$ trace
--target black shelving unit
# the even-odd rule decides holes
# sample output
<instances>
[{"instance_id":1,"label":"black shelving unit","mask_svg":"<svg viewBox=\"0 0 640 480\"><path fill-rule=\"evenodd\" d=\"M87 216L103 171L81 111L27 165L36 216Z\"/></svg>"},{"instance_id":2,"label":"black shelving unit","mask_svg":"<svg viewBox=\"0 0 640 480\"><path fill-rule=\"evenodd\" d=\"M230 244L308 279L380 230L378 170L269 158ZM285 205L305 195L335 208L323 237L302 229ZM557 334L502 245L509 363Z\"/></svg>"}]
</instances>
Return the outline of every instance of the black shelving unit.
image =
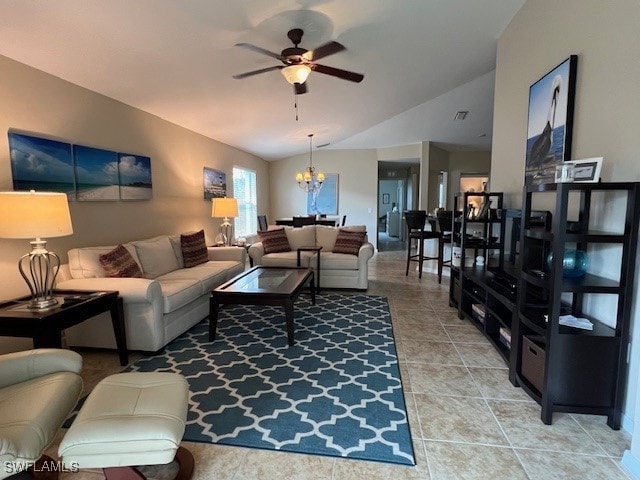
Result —
<instances>
[{"instance_id":1,"label":"black shelving unit","mask_svg":"<svg viewBox=\"0 0 640 480\"><path fill-rule=\"evenodd\" d=\"M504 260L505 232L505 217L503 207L503 193L477 192L464 192L455 196L454 211L462 210L462 214L457 219L458 225L453 229L461 233L454 236L452 246L459 247L461 252L459 265L452 265L450 284L450 305L457 308L459 318L466 318L480 330L489 339L508 365L513 363L513 354L510 344L513 319L515 314L517 271L511 265L506 266ZM480 206L490 201L491 207L482 218L473 217L470 208L471 200ZM473 264L465 268L469 251L474 251ZM476 265L475 259L480 253L485 259L485 266Z\"/></svg>"},{"instance_id":2,"label":"black shelving unit","mask_svg":"<svg viewBox=\"0 0 640 480\"><path fill-rule=\"evenodd\" d=\"M520 245L522 256L522 269L517 290L517 309L512 330L511 382L522 387L541 407L541 418L544 423L551 424L554 411L607 415L610 428L619 429L626 382L629 333L638 233L640 183L559 183L524 187ZM586 251L593 256L607 250L607 278L589 273L577 278L563 277L563 259L568 248ZM556 202L550 229L532 221L532 204L540 200L537 196L546 196L547 203ZM606 206L615 205L621 220L613 232L595 231L596 224L613 224L602 220ZM593 322L593 331L560 325L560 316L567 313ZM609 296L604 299L617 307L606 314L591 301L593 294ZM550 252L553 259L550 263L546 260Z\"/></svg>"},{"instance_id":3,"label":"black shelving unit","mask_svg":"<svg viewBox=\"0 0 640 480\"><path fill-rule=\"evenodd\" d=\"M485 266L489 268L501 268L504 263L504 244L505 224L503 216L503 192L464 192L454 195L454 212L462 211L462 215L454 216L456 222L460 222L460 228L455 230L461 232L459 236L455 236L453 246L458 246L461 250L460 266L465 267L468 250L474 250L473 266L475 266L475 258L480 252L485 259ZM477 211L471 211L472 200L479 210L483 210L483 206L487 206L484 215L478 216ZM495 258L488 255L496 251L499 255Z\"/></svg>"}]
</instances>

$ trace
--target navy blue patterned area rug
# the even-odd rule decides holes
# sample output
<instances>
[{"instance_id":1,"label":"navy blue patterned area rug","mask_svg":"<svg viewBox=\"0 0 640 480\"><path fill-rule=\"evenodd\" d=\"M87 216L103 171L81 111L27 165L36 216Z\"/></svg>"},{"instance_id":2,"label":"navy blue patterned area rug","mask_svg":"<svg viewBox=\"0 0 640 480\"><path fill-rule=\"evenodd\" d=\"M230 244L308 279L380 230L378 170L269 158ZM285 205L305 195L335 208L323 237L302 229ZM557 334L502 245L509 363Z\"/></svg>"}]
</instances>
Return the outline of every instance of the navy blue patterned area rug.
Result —
<instances>
[{"instance_id":1,"label":"navy blue patterned area rug","mask_svg":"<svg viewBox=\"0 0 640 480\"><path fill-rule=\"evenodd\" d=\"M162 355L143 358L128 368L134 371L168 371L181 373L189 381L191 392L190 407L184 440L213 443L415 465L387 299L375 296L327 294L318 295L315 307L304 293L295 304L295 346L288 347L283 308L276 307L227 305L220 310L216 342L208 343L208 324L205 320L169 344Z\"/></svg>"}]
</instances>

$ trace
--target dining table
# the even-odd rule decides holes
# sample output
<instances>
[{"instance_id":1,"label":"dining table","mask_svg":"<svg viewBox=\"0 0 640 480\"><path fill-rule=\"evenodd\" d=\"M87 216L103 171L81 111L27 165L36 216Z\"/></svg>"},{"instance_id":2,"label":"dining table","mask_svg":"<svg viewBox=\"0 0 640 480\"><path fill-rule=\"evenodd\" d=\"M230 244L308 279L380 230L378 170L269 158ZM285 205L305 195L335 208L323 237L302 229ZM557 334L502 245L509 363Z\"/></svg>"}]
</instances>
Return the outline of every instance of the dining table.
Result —
<instances>
[{"instance_id":1,"label":"dining table","mask_svg":"<svg viewBox=\"0 0 640 480\"><path fill-rule=\"evenodd\" d=\"M319 225L333 226L337 226L339 222L339 218L323 218L315 219L314 224ZM293 217L285 217L283 218L279 218L275 220L276 225L281 226L293 226Z\"/></svg>"}]
</instances>

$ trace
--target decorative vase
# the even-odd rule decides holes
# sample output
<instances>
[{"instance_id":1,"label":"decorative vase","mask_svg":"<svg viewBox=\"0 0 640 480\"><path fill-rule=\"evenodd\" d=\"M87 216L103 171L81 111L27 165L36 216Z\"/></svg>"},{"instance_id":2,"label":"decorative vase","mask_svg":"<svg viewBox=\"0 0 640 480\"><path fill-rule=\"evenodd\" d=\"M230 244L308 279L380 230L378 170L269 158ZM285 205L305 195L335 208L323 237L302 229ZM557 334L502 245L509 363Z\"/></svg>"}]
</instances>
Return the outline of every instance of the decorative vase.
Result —
<instances>
[{"instance_id":1,"label":"decorative vase","mask_svg":"<svg viewBox=\"0 0 640 480\"><path fill-rule=\"evenodd\" d=\"M574 249L568 249L564 251L563 266L563 277L574 278L583 276L587 271L590 265L590 260L586 251ZM551 270L553 259L553 254L551 251L547 258L547 265Z\"/></svg>"}]
</instances>

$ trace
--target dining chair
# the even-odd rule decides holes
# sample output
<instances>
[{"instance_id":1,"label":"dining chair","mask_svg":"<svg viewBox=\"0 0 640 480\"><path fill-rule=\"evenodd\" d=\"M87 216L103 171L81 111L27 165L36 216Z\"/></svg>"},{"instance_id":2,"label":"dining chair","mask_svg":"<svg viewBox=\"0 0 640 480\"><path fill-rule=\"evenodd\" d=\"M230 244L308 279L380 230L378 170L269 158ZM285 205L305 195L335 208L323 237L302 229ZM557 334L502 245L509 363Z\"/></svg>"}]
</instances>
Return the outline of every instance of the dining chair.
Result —
<instances>
[{"instance_id":1,"label":"dining chair","mask_svg":"<svg viewBox=\"0 0 640 480\"><path fill-rule=\"evenodd\" d=\"M436 231L431 231L425 230L425 225L427 218L427 214L425 210L406 210L403 212L406 223L408 232L407 239L407 256L406 271L405 275L408 276L410 261L416 261L419 265L419 277L421 279L423 263L426 260L437 260L439 268L439 281L441 281L441 269L440 264L443 250L441 236L440 232ZM429 257L424 255L424 240L438 240L438 256L434 257ZM412 240L418 240L417 253L412 255Z\"/></svg>"},{"instance_id":2,"label":"dining chair","mask_svg":"<svg viewBox=\"0 0 640 480\"><path fill-rule=\"evenodd\" d=\"M266 215L259 215L257 216L258 226L258 231L267 231L268 229L268 224Z\"/></svg>"}]
</instances>

